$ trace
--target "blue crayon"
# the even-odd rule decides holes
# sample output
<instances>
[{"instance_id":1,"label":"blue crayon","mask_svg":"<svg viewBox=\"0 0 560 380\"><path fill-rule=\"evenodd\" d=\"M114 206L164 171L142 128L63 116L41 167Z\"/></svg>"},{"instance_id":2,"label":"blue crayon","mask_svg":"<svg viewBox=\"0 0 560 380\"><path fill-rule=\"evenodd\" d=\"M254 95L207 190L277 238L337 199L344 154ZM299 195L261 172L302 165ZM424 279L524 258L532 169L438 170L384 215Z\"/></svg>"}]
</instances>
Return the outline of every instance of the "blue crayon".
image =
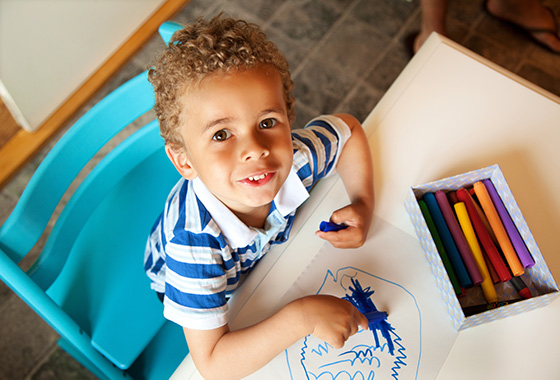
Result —
<instances>
[{"instance_id":1,"label":"blue crayon","mask_svg":"<svg viewBox=\"0 0 560 380\"><path fill-rule=\"evenodd\" d=\"M363 315L368 319L369 324L382 321L387 319L388 315L386 312L380 311L375 311L371 312L367 312Z\"/></svg>"},{"instance_id":2,"label":"blue crayon","mask_svg":"<svg viewBox=\"0 0 560 380\"><path fill-rule=\"evenodd\" d=\"M322 221L320 224L320 230L324 232L337 231L344 229L348 227L347 225L334 223L332 222Z\"/></svg>"},{"instance_id":3,"label":"blue crayon","mask_svg":"<svg viewBox=\"0 0 560 380\"><path fill-rule=\"evenodd\" d=\"M461 258L450 231L447 225L433 193L426 193L423 198L427 206L448 256L458 280L462 287L467 288L472 287L473 285L472 281Z\"/></svg>"}]
</instances>

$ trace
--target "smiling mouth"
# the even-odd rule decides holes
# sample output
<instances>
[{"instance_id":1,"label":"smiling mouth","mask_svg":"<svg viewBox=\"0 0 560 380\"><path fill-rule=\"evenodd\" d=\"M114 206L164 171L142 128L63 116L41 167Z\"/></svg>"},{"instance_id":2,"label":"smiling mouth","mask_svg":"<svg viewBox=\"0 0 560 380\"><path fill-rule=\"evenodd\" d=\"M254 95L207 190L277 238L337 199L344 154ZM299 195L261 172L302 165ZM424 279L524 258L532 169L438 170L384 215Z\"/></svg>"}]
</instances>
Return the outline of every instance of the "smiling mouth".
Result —
<instances>
[{"instance_id":1,"label":"smiling mouth","mask_svg":"<svg viewBox=\"0 0 560 380\"><path fill-rule=\"evenodd\" d=\"M268 172L257 175L251 176L250 176L241 181L243 184L251 186L260 186L264 185L270 181L275 174L274 172Z\"/></svg>"},{"instance_id":2,"label":"smiling mouth","mask_svg":"<svg viewBox=\"0 0 560 380\"><path fill-rule=\"evenodd\" d=\"M258 176L250 177L247 178L251 181L254 182L256 182L262 180L268 176L268 173L265 173Z\"/></svg>"}]
</instances>

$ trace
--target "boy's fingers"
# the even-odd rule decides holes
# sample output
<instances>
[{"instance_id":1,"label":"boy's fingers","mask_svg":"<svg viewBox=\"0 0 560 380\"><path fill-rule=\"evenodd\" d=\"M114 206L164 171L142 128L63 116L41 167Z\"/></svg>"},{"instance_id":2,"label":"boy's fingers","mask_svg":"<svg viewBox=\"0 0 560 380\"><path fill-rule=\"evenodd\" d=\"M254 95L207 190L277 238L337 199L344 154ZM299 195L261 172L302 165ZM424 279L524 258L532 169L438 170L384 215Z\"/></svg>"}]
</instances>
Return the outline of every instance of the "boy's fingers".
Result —
<instances>
[{"instance_id":1,"label":"boy's fingers","mask_svg":"<svg viewBox=\"0 0 560 380\"><path fill-rule=\"evenodd\" d=\"M343 208L338 210L334 212L331 216L331 220L335 223L339 224L344 223L348 225L353 225L352 221L355 217L355 213L353 211L350 207L345 207Z\"/></svg>"},{"instance_id":2,"label":"boy's fingers","mask_svg":"<svg viewBox=\"0 0 560 380\"><path fill-rule=\"evenodd\" d=\"M335 231L328 232L316 231L316 236L331 243L334 247L339 248L345 248L348 243L347 239L346 239L338 234L342 231L338 231L334 232Z\"/></svg>"},{"instance_id":3,"label":"boy's fingers","mask_svg":"<svg viewBox=\"0 0 560 380\"><path fill-rule=\"evenodd\" d=\"M369 328L369 322L366 316L360 312L358 312L359 314L358 319L358 323L364 330L368 330Z\"/></svg>"},{"instance_id":4,"label":"boy's fingers","mask_svg":"<svg viewBox=\"0 0 560 380\"><path fill-rule=\"evenodd\" d=\"M355 248L359 247L364 244L364 239L362 231L356 228L350 227L343 230L338 231L324 232L320 231L316 231L316 235L320 238L328 241L337 248Z\"/></svg>"}]
</instances>

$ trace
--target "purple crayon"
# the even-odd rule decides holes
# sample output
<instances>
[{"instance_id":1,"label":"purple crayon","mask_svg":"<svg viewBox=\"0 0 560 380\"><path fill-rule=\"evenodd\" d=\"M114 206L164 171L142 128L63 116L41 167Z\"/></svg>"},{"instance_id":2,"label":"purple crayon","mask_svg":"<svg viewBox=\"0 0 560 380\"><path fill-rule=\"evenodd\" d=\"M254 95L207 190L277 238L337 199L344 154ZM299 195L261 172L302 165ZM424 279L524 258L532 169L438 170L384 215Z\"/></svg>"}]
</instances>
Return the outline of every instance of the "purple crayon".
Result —
<instances>
[{"instance_id":1,"label":"purple crayon","mask_svg":"<svg viewBox=\"0 0 560 380\"><path fill-rule=\"evenodd\" d=\"M486 179L481 182L483 182L491 198L514 248L518 256L520 261L525 268L529 268L535 265L535 262L532 256L528 250L524 242L511 217L505 207L493 184L489 179Z\"/></svg>"},{"instance_id":2,"label":"purple crayon","mask_svg":"<svg viewBox=\"0 0 560 380\"><path fill-rule=\"evenodd\" d=\"M446 222L453 239L466 267L469 274L472 280L473 284L477 285L482 283L483 279L475 260L471 249L466 240L462 231L461 230L449 203L447 196L443 191L439 190L435 194L436 201L439 206L445 221Z\"/></svg>"}]
</instances>

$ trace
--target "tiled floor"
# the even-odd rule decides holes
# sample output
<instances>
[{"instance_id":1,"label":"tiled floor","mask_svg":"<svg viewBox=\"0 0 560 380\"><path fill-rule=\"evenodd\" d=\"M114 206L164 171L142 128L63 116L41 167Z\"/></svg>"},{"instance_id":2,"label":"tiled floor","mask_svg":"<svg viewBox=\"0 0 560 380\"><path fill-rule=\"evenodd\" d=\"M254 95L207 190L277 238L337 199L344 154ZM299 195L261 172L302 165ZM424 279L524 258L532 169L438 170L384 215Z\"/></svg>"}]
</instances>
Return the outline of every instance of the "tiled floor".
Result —
<instances>
[{"instance_id":1,"label":"tiled floor","mask_svg":"<svg viewBox=\"0 0 560 380\"><path fill-rule=\"evenodd\" d=\"M341 111L352 113L363 120L411 58L403 42L410 32L418 29L420 17L419 0L233 0L193 0L175 20L185 23L199 15L213 15L223 10L230 15L260 24L288 57L296 85L295 91L298 117L295 127L301 127L305 121L317 114ZM463 1L451 0L448 22L451 38L500 65L560 96L560 55L554 55L532 43L526 36L515 29L488 16L482 9L482 0ZM93 377L56 345L57 335L3 284L0 285L0 379L80 379ZM96 98L99 99L123 82L146 69L163 44L157 35L117 76ZM42 152L13 181L0 191L0 223L7 218L29 178L46 152ZM559 1L548 0L548 4L560 13Z\"/></svg>"}]
</instances>

